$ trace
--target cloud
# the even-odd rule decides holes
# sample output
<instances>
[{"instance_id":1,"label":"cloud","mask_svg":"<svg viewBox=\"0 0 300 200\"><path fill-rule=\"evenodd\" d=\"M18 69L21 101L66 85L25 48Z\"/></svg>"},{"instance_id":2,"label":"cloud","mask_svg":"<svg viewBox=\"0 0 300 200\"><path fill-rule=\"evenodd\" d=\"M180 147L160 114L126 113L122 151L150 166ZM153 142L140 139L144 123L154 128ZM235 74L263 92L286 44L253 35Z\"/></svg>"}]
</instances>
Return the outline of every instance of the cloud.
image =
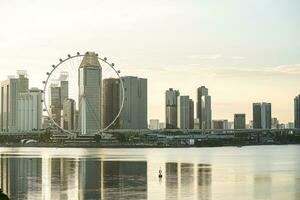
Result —
<instances>
[{"instance_id":1,"label":"cloud","mask_svg":"<svg viewBox=\"0 0 300 200\"><path fill-rule=\"evenodd\" d=\"M222 54L209 54L207 55L191 55L187 57L189 58L196 59L211 60L215 60L223 57Z\"/></svg>"},{"instance_id":2,"label":"cloud","mask_svg":"<svg viewBox=\"0 0 300 200\"><path fill-rule=\"evenodd\" d=\"M231 59L236 60L240 60L245 59L245 57L237 56L232 56Z\"/></svg>"},{"instance_id":3,"label":"cloud","mask_svg":"<svg viewBox=\"0 0 300 200\"><path fill-rule=\"evenodd\" d=\"M286 74L300 74L300 64L295 64L291 65L281 65L273 68L273 71L276 72Z\"/></svg>"}]
</instances>

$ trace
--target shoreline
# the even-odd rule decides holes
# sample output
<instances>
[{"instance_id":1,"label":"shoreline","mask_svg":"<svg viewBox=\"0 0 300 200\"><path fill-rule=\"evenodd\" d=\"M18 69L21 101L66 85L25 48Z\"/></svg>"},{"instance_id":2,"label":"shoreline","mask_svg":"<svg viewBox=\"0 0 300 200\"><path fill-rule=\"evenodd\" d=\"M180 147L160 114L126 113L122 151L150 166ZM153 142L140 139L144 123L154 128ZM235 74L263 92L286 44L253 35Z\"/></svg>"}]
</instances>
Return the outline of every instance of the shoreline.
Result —
<instances>
[{"instance_id":1,"label":"shoreline","mask_svg":"<svg viewBox=\"0 0 300 200\"><path fill-rule=\"evenodd\" d=\"M138 148L205 148L226 147L235 147L239 148L249 146L268 146L272 145L276 146L289 145L300 145L296 143L280 144L276 144L272 143L268 144L257 144L237 145L226 145L206 146L186 145L175 145L171 146L155 145L134 145L126 144L122 145L120 144L116 145L98 144L55 144L48 143L40 144L22 144L18 143L16 144L0 144L0 148L3 147L18 147L39 148L105 148L118 149L125 148L123 149Z\"/></svg>"}]
</instances>

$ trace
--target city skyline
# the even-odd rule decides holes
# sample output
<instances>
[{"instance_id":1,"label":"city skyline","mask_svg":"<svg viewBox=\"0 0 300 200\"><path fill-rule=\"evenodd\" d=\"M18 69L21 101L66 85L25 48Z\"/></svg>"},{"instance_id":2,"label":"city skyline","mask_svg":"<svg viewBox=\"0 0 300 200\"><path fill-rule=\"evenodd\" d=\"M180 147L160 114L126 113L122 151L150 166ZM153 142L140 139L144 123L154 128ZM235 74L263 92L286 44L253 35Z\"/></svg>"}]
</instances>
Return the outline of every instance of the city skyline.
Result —
<instances>
[{"instance_id":1,"label":"city skyline","mask_svg":"<svg viewBox=\"0 0 300 200\"><path fill-rule=\"evenodd\" d=\"M293 0L275 2L268 0L239 2L232 0L215 4L207 1L173 2L162 1L152 4L142 1L137 1L129 6L122 2L102 2L92 1L89 5L76 1L71 2L66 1L39 2L32 1L33 6L29 6L29 2L0 2L0 9L1 22L4 28L0 35L0 64L2 72L0 76L1 80L5 80L8 74L14 74L17 69L27 69L30 79L30 87L41 87L45 72L61 57L78 50L83 52L92 50L113 60L120 69L122 76L130 75L147 78L149 87L149 99L149 109L148 119L157 118L164 122L164 93L166 89L171 87L179 90L182 95L189 95L195 102L196 98L196 88L204 84L209 89L212 97L213 119L228 119L233 121L233 114L241 112L246 113L248 119L252 119L252 102L272 102L273 116L286 123L293 120L293 99L300 91L295 87L298 83L300 73L299 48L299 15L297 11L300 2ZM86 23L91 17L90 13L94 13L100 9L99 15L93 17L96 23ZM57 10L56 16L50 15Z\"/></svg>"}]
</instances>

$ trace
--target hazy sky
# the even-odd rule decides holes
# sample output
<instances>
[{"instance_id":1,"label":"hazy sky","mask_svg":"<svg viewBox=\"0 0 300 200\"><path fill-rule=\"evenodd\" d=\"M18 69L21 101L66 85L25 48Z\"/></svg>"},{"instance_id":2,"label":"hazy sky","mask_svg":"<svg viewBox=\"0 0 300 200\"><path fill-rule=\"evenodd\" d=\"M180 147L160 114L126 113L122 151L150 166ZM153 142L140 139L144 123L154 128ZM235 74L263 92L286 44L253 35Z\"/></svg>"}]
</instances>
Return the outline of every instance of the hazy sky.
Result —
<instances>
[{"instance_id":1,"label":"hazy sky","mask_svg":"<svg viewBox=\"0 0 300 200\"><path fill-rule=\"evenodd\" d=\"M95 51L115 62L124 75L133 75L148 78L149 119L154 118L164 119L164 91L171 87L178 89L182 95L189 95L195 100L197 87L204 85L209 88L209 92L212 98L213 119L232 119L235 112L246 112L248 122L252 117L252 103L263 101L272 103L273 116L278 117L281 122L293 121L293 99L300 91L300 0L294 0L151 0L132 0L128 1L100 0L63 1L59 0L28 0L24 1L16 0L0 0L0 77L2 81L10 74L14 74L17 69L26 69L30 79L30 86L36 86L40 87L46 73L59 58L76 52Z\"/></svg>"}]
</instances>

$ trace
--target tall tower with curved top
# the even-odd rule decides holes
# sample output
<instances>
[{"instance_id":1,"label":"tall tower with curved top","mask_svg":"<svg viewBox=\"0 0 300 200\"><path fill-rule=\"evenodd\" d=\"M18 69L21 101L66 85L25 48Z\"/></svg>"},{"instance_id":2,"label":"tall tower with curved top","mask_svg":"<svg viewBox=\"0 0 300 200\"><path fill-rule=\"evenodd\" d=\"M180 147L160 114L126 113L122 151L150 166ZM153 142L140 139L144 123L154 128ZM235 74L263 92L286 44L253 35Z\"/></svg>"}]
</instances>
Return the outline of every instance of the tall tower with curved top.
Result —
<instances>
[{"instance_id":1,"label":"tall tower with curved top","mask_svg":"<svg viewBox=\"0 0 300 200\"><path fill-rule=\"evenodd\" d=\"M79 126L82 134L93 133L101 128L101 106L102 84L102 68L98 60L97 55L93 52L87 52L83 58L81 63L79 67L79 80L78 78L79 86Z\"/></svg>"}]
</instances>

